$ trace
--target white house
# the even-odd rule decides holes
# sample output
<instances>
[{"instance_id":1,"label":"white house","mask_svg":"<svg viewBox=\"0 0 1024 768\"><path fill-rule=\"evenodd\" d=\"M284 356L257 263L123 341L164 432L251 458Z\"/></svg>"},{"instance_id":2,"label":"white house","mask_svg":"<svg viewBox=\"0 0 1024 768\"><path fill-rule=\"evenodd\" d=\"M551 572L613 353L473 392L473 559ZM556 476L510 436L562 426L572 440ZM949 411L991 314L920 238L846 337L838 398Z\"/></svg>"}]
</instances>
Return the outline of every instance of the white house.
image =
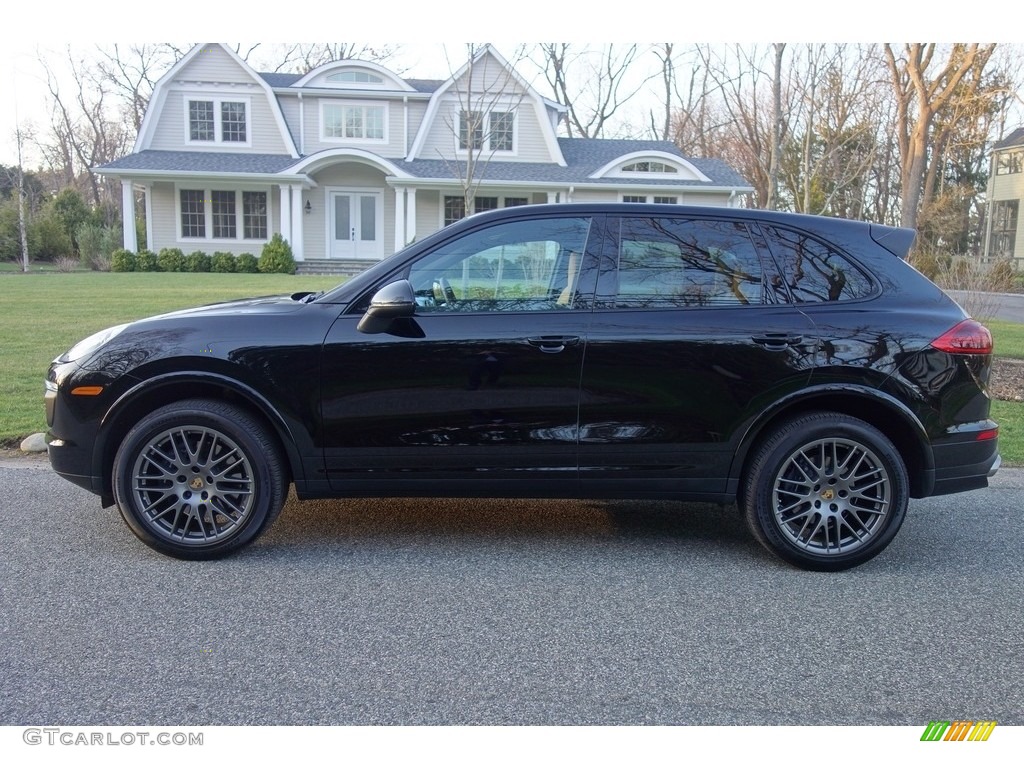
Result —
<instances>
[{"instance_id":1,"label":"white house","mask_svg":"<svg viewBox=\"0 0 1024 768\"><path fill-rule=\"evenodd\" d=\"M290 242L297 260L375 261L463 216L469 198L475 211L529 203L606 201L733 205L753 188L722 160L685 158L671 142L558 138L556 132L564 107L539 95L496 50L487 45L447 81L406 79L375 63L339 60L304 74L257 73L224 44L206 44L194 47L157 83L132 153L96 170L122 181L124 211L133 211L138 191L144 195L147 243L137 243L132 214L124 217L124 246L135 252L139 247L256 253L276 231Z\"/></svg>"},{"instance_id":2,"label":"white house","mask_svg":"<svg viewBox=\"0 0 1024 768\"><path fill-rule=\"evenodd\" d=\"M1018 216L1024 194L1024 128L1018 128L995 144L991 156L991 164L987 192L989 211L985 233L983 259L989 261L1009 259L1017 270L1024 268L1024 231L1018 227Z\"/></svg>"}]
</instances>

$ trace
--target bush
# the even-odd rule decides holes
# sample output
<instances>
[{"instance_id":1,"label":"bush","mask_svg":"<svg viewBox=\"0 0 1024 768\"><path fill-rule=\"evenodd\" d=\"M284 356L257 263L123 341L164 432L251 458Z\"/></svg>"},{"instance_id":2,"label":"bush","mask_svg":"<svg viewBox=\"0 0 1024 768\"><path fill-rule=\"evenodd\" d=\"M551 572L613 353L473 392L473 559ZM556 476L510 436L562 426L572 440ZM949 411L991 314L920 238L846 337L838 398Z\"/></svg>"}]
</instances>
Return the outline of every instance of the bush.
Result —
<instances>
[{"instance_id":1,"label":"bush","mask_svg":"<svg viewBox=\"0 0 1024 768\"><path fill-rule=\"evenodd\" d=\"M55 267L58 272L67 273L75 271L79 268L80 260L70 256L58 256L53 262Z\"/></svg>"},{"instance_id":2,"label":"bush","mask_svg":"<svg viewBox=\"0 0 1024 768\"><path fill-rule=\"evenodd\" d=\"M250 253L242 253L237 258L235 265L235 271L239 273L255 273L259 271L258 266L258 262L255 256Z\"/></svg>"},{"instance_id":3,"label":"bush","mask_svg":"<svg viewBox=\"0 0 1024 768\"><path fill-rule=\"evenodd\" d=\"M280 233L275 233L269 242L264 245L259 259L258 268L261 273L272 273L295 274L296 266L290 245L282 237Z\"/></svg>"},{"instance_id":4,"label":"bush","mask_svg":"<svg viewBox=\"0 0 1024 768\"><path fill-rule=\"evenodd\" d=\"M136 265L136 255L130 251L123 248L119 248L112 253L111 260L111 271L118 272L131 272L135 271Z\"/></svg>"},{"instance_id":5,"label":"bush","mask_svg":"<svg viewBox=\"0 0 1024 768\"><path fill-rule=\"evenodd\" d=\"M112 260L110 256L100 255L93 258L91 265L92 269L103 272L110 272L112 269Z\"/></svg>"},{"instance_id":6,"label":"bush","mask_svg":"<svg viewBox=\"0 0 1024 768\"><path fill-rule=\"evenodd\" d=\"M211 262L211 271L217 273L232 273L236 271L236 259L233 254L226 252L216 252L212 255Z\"/></svg>"},{"instance_id":7,"label":"bush","mask_svg":"<svg viewBox=\"0 0 1024 768\"><path fill-rule=\"evenodd\" d=\"M163 248L159 253L157 260L160 271L167 272L178 272L183 271L183 266L185 257L182 251L177 248Z\"/></svg>"},{"instance_id":8,"label":"bush","mask_svg":"<svg viewBox=\"0 0 1024 768\"><path fill-rule=\"evenodd\" d=\"M209 255L202 251L195 251L187 256L184 260L183 271L199 273L200 272L209 272L211 268L211 259Z\"/></svg>"},{"instance_id":9,"label":"bush","mask_svg":"<svg viewBox=\"0 0 1024 768\"><path fill-rule=\"evenodd\" d=\"M158 264L157 255L147 249L141 249L136 256L136 271L141 272L154 272L158 271Z\"/></svg>"}]
</instances>

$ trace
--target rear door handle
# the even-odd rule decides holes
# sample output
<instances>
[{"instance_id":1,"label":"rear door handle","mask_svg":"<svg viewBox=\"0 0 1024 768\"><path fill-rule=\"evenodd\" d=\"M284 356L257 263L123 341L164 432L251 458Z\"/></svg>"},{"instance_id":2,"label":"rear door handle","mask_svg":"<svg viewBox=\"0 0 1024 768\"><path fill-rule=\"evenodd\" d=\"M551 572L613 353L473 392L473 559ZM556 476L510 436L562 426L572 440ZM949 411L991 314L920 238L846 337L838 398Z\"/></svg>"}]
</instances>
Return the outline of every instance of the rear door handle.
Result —
<instances>
[{"instance_id":1,"label":"rear door handle","mask_svg":"<svg viewBox=\"0 0 1024 768\"><path fill-rule=\"evenodd\" d=\"M566 346L572 346L578 343L580 340L578 336L540 336L527 338L527 342L532 346L539 348L542 352L551 353L558 353L564 350Z\"/></svg>"},{"instance_id":2,"label":"rear door handle","mask_svg":"<svg viewBox=\"0 0 1024 768\"><path fill-rule=\"evenodd\" d=\"M802 335L793 335L785 333L769 333L752 337L754 342L770 350L782 350L800 344L803 340Z\"/></svg>"}]
</instances>

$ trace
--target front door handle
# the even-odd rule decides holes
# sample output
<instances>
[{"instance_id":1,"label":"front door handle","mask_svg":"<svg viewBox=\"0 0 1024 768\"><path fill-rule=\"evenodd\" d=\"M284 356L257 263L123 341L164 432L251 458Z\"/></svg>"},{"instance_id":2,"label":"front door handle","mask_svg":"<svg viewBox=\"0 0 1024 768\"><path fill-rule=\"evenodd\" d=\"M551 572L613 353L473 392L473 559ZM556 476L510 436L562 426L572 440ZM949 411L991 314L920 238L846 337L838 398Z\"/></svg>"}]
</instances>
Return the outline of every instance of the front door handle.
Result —
<instances>
[{"instance_id":1,"label":"front door handle","mask_svg":"<svg viewBox=\"0 0 1024 768\"><path fill-rule=\"evenodd\" d=\"M527 342L532 346L539 348L542 352L551 353L558 353L564 350L566 346L572 346L578 343L580 339L578 336L553 336L547 336L531 337L527 338Z\"/></svg>"}]
</instances>

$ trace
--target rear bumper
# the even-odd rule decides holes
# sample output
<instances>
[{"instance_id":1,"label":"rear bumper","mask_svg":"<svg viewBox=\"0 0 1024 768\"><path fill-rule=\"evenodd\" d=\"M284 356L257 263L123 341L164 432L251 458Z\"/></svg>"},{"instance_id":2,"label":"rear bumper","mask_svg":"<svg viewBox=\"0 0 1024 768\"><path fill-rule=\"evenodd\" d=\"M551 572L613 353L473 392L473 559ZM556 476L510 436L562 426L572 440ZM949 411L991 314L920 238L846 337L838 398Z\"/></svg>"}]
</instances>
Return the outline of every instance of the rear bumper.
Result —
<instances>
[{"instance_id":1,"label":"rear bumper","mask_svg":"<svg viewBox=\"0 0 1024 768\"><path fill-rule=\"evenodd\" d=\"M987 487L989 478L995 474L1001 465L1001 459L996 438L984 440L964 440L933 446L934 466L934 477L931 491L928 495L943 495Z\"/></svg>"}]
</instances>

